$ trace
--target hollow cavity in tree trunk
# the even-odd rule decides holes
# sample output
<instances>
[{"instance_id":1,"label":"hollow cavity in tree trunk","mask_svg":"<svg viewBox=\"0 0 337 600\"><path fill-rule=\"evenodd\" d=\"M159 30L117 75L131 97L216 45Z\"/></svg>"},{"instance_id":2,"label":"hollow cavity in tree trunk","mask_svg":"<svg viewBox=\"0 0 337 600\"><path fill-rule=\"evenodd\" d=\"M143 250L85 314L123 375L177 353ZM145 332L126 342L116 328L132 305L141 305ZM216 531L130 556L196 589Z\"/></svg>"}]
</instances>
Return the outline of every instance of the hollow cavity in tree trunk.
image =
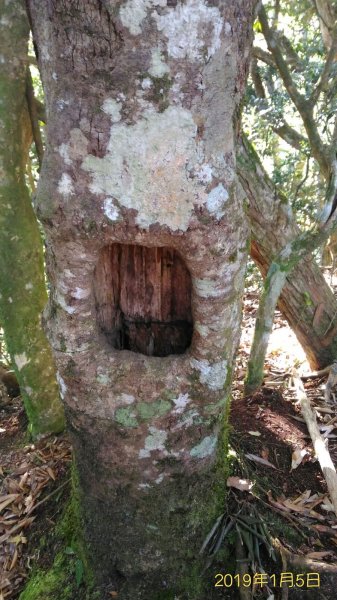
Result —
<instances>
[{"instance_id":1,"label":"hollow cavity in tree trunk","mask_svg":"<svg viewBox=\"0 0 337 600\"><path fill-rule=\"evenodd\" d=\"M114 243L105 247L100 254L94 280L97 320L100 328L113 348L121 350L125 349L147 355L160 356L184 353L191 343L193 328L191 304L191 276L183 260L176 250L166 247L149 247Z\"/></svg>"}]
</instances>

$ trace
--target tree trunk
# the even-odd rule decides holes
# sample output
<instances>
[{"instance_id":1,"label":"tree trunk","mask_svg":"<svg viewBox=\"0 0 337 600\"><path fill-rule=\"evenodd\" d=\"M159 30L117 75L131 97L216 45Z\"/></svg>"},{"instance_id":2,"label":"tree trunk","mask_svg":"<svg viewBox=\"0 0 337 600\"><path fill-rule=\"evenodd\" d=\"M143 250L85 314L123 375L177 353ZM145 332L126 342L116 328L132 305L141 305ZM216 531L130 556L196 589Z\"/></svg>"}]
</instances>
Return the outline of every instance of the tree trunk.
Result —
<instances>
[{"instance_id":1,"label":"tree trunk","mask_svg":"<svg viewBox=\"0 0 337 600\"><path fill-rule=\"evenodd\" d=\"M69 0L51 3L29 0L30 13L46 97L48 135L37 201L48 242L47 258L51 287L47 326L61 377L61 385L74 443L75 455L85 512L86 533L98 581L111 583L121 600L133 598L172 598L181 593L190 598L205 598L200 586L200 545L224 503L224 436L233 357L238 345L242 288L246 256L247 229L242 206L236 194L235 161L235 128L248 65L254 1L220 0L215 8L202 0L174 2L127 0L120 4L90 0L77 4ZM210 593L214 585L206 576Z\"/></svg>"},{"instance_id":2,"label":"tree trunk","mask_svg":"<svg viewBox=\"0 0 337 600\"><path fill-rule=\"evenodd\" d=\"M310 256L301 261L287 276L278 305L301 344L313 369L318 369L332 363L337 354L337 301L314 260ZM238 171L241 184L248 199L248 214L250 219L252 233L251 256L265 277L272 260L288 242L294 239L300 233L287 200L275 187L264 170L255 152L245 137L238 150Z\"/></svg>"},{"instance_id":3,"label":"tree trunk","mask_svg":"<svg viewBox=\"0 0 337 600\"><path fill-rule=\"evenodd\" d=\"M25 170L31 138L31 130L25 94L26 82L29 27L23 3L19 0L2 4L0 11L1 57L0 90L0 230L0 314L7 345L17 376L33 435L44 433L57 433L64 428L64 414L59 395L51 351L41 325L41 313L47 301L44 273L42 240L25 181Z\"/></svg>"}]
</instances>

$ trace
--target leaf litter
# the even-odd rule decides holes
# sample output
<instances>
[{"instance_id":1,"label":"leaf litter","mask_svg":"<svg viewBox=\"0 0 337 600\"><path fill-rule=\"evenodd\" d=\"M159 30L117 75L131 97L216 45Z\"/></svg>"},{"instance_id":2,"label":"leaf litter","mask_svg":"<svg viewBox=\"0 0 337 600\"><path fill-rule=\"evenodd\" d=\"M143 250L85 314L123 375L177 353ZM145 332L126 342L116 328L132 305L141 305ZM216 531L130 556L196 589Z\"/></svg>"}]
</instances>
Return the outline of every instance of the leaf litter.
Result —
<instances>
[{"instance_id":1,"label":"leaf litter","mask_svg":"<svg viewBox=\"0 0 337 600\"><path fill-rule=\"evenodd\" d=\"M30 557L27 553L28 541L31 526L38 516L43 504L47 503L51 495L57 494L69 481L64 481L71 459L71 452L70 445L66 438L62 436L58 438L48 438L13 452L10 462L1 466L0 495L0 599L9 600L16 598L29 576Z\"/></svg>"}]
</instances>

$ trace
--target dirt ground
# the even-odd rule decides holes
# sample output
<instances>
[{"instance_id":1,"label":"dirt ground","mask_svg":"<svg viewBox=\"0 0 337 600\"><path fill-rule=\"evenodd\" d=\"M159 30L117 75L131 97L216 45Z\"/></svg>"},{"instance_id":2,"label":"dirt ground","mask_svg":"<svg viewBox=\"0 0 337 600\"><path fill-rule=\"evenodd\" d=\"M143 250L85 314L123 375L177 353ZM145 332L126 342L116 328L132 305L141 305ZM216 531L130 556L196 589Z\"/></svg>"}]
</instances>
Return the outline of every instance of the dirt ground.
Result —
<instances>
[{"instance_id":1,"label":"dirt ground","mask_svg":"<svg viewBox=\"0 0 337 600\"><path fill-rule=\"evenodd\" d=\"M265 387L252 397L243 398L243 383L257 304L257 294L248 294L245 301L244 328L237 362L230 421L230 456L233 484L228 487L228 509L221 526L231 524L231 532L224 535L223 546L239 557L237 578L231 580L221 562L221 552L209 568L210 580L209 598L244 598L243 591L253 573L269 576L268 586L260 586L257 576L253 597L280 600L302 598L333 600L337 595L337 522L327 492L326 484L314 454L310 438L291 385L290 369L295 365L302 373L310 371L302 351L292 333L277 314L266 367ZM20 399L7 401L0 394L0 600L16 600L35 566L49 568L57 548L47 541L41 551L41 538L54 529L69 494L71 451L67 435L41 440L34 444L29 443L26 431L27 422ZM326 406L323 399L325 377L306 379L305 387L314 407L322 433L328 438L329 450L335 464L337 460L337 405ZM271 538L275 547L279 549L278 560L274 563Z\"/></svg>"}]
</instances>

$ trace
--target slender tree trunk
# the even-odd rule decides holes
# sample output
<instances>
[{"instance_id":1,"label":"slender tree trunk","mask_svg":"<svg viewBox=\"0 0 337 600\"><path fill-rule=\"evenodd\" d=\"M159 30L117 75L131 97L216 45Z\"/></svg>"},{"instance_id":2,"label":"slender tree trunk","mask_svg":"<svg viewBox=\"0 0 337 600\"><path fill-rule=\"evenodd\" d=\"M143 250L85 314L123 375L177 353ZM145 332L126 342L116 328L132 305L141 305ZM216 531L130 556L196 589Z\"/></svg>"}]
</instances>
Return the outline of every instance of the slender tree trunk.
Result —
<instances>
[{"instance_id":1,"label":"slender tree trunk","mask_svg":"<svg viewBox=\"0 0 337 600\"><path fill-rule=\"evenodd\" d=\"M215 7L202 0L167 2L148 0L117 3L86 0L78 5L71 0L53 3L28 0L46 97L48 138L37 199L39 213L46 229L51 293L47 326L62 380L61 385L74 441L75 455L85 512L86 533L98 580L112 583L120 598L205 598L198 575L201 569L199 547L224 501L224 452L225 422L233 359L239 338L241 300L246 251L247 229L242 206L236 194L235 161L235 126L247 74L254 1L220 0ZM207 575L209 598L214 586Z\"/></svg>"},{"instance_id":2,"label":"slender tree trunk","mask_svg":"<svg viewBox=\"0 0 337 600\"><path fill-rule=\"evenodd\" d=\"M304 258L288 275L278 303L279 307L301 344L313 369L320 368L332 363L337 353L337 300L311 256ZM264 170L256 154L248 140L244 137L238 151L238 171L241 184L248 201L248 215L250 219L252 235L251 255L265 277L272 261L286 244L295 238L300 232L287 200L275 187Z\"/></svg>"},{"instance_id":3,"label":"slender tree trunk","mask_svg":"<svg viewBox=\"0 0 337 600\"><path fill-rule=\"evenodd\" d=\"M62 431L64 424L63 408L59 396L51 350L41 326L41 313L47 301L44 273L42 240L25 181L25 170L31 137L29 115L25 97L29 27L23 2L19 0L1 3L0 14L1 55L0 86L0 256L0 313L8 350L12 359L30 423L32 435Z\"/></svg>"}]
</instances>

